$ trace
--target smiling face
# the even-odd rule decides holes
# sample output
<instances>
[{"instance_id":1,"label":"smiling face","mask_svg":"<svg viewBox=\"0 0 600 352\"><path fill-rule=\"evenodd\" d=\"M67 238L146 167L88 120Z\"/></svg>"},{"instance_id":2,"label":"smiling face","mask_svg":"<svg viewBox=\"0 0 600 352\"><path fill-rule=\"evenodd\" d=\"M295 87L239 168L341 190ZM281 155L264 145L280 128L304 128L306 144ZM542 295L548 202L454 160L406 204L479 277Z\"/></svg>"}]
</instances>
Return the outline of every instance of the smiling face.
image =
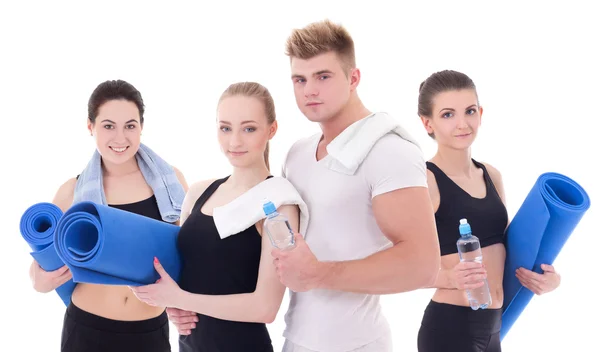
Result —
<instances>
[{"instance_id":1,"label":"smiling face","mask_svg":"<svg viewBox=\"0 0 600 352\"><path fill-rule=\"evenodd\" d=\"M217 119L218 135L218 140L222 151L229 160L232 166L237 167L254 167L265 164L265 150L270 139L274 136L277 129L277 121L270 123L267 118L263 102L258 97L250 97L242 95L234 95L223 98L218 105Z\"/></svg>"},{"instance_id":2,"label":"smiling face","mask_svg":"<svg viewBox=\"0 0 600 352\"><path fill-rule=\"evenodd\" d=\"M476 92L472 89L462 89L442 92L435 95L432 100L432 104L431 117L421 116L423 124L429 134L433 134L435 139L439 145L459 150L466 149L470 147L475 139L481 122L481 118L483 110L478 104L478 100Z\"/></svg>"},{"instance_id":3,"label":"smiling face","mask_svg":"<svg viewBox=\"0 0 600 352\"><path fill-rule=\"evenodd\" d=\"M119 99L117 100L108 100L100 106L94 123L88 120L88 128L95 138L98 150L104 160L114 164L122 164L128 161L135 156L139 148L142 125L140 121L140 113L136 104L127 100Z\"/></svg>"}]
</instances>

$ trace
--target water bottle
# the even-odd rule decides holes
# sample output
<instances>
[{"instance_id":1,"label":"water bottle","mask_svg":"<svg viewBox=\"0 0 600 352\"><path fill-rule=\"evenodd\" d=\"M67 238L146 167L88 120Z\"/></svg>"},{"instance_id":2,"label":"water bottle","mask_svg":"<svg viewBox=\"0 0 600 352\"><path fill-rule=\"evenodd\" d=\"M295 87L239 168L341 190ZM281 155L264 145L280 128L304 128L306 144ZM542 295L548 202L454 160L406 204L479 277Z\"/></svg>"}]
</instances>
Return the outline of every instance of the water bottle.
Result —
<instances>
[{"instance_id":1,"label":"water bottle","mask_svg":"<svg viewBox=\"0 0 600 352\"><path fill-rule=\"evenodd\" d=\"M265 199L263 205L263 210L266 217L263 226L263 232L267 233L273 246L283 250L292 248L295 246L294 233L286 216L277 212L275 205L271 202Z\"/></svg>"},{"instance_id":2,"label":"water bottle","mask_svg":"<svg viewBox=\"0 0 600 352\"><path fill-rule=\"evenodd\" d=\"M471 228L466 219L461 219L459 226L460 239L457 242L457 247L461 262L475 262L482 263L483 258L479 239L471 233ZM484 285L478 288L466 290L467 295L471 308L474 310L487 308L491 303L492 299L490 293L487 279L484 279Z\"/></svg>"}]
</instances>

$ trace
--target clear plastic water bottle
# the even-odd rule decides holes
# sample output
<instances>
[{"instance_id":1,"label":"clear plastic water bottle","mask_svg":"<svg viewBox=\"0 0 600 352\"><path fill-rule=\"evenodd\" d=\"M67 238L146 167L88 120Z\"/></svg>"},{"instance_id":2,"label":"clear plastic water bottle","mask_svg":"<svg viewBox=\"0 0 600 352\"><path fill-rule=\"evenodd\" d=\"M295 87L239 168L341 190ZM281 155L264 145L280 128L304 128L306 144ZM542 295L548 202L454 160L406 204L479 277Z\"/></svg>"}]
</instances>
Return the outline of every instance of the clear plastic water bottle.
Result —
<instances>
[{"instance_id":1,"label":"clear plastic water bottle","mask_svg":"<svg viewBox=\"0 0 600 352\"><path fill-rule=\"evenodd\" d=\"M266 216L263 226L263 232L267 233L273 246L283 250L294 248L295 244L293 231L286 216L277 212L275 205L271 202L265 199L263 205L263 210Z\"/></svg>"},{"instance_id":2,"label":"clear plastic water bottle","mask_svg":"<svg viewBox=\"0 0 600 352\"><path fill-rule=\"evenodd\" d=\"M457 247L461 262L475 262L482 263L483 258L479 239L471 233L471 228L466 219L461 219L459 226L460 239L457 242ZM487 279L484 279L484 285L478 288L466 290L467 295L471 308L474 310L487 308L492 302L491 296Z\"/></svg>"}]
</instances>

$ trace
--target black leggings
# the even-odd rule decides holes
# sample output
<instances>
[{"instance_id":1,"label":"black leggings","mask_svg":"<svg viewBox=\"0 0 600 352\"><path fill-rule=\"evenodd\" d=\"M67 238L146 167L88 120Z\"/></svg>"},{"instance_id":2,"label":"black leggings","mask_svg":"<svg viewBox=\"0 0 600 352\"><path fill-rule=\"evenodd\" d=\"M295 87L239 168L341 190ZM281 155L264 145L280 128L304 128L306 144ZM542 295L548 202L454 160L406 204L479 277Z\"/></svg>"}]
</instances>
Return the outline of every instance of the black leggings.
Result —
<instances>
[{"instance_id":1,"label":"black leggings","mask_svg":"<svg viewBox=\"0 0 600 352\"><path fill-rule=\"evenodd\" d=\"M425 310L418 336L418 352L501 352L500 333L502 313L502 309L488 309L475 311L468 307L458 306L431 301Z\"/></svg>"},{"instance_id":2,"label":"black leggings","mask_svg":"<svg viewBox=\"0 0 600 352\"><path fill-rule=\"evenodd\" d=\"M126 352L140 351L149 352L170 352L168 317L165 312L155 318L139 321L120 321L104 318L84 311L77 307L71 302L65 313L62 335L61 348L62 352L80 351L93 352L99 351Z\"/></svg>"}]
</instances>

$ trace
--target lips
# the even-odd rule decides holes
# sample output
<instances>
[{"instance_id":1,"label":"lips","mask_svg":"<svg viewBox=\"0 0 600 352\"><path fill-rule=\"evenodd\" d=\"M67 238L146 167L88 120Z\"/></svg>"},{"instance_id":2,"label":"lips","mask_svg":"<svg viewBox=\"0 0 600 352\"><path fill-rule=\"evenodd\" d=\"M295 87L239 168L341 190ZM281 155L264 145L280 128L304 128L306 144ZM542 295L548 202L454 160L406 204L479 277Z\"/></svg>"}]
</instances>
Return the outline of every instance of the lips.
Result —
<instances>
[{"instance_id":1,"label":"lips","mask_svg":"<svg viewBox=\"0 0 600 352\"><path fill-rule=\"evenodd\" d=\"M323 103L317 102L308 102L310 103L306 103L306 106L315 106L320 105Z\"/></svg>"},{"instance_id":2,"label":"lips","mask_svg":"<svg viewBox=\"0 0 600 352\"><path fill-rule=\"evenodd\" d=\"M246 153L248 152L243 152L229 151L229 153L233 156L240 156L245 154Z\"/></svg>"}]
</instances>

